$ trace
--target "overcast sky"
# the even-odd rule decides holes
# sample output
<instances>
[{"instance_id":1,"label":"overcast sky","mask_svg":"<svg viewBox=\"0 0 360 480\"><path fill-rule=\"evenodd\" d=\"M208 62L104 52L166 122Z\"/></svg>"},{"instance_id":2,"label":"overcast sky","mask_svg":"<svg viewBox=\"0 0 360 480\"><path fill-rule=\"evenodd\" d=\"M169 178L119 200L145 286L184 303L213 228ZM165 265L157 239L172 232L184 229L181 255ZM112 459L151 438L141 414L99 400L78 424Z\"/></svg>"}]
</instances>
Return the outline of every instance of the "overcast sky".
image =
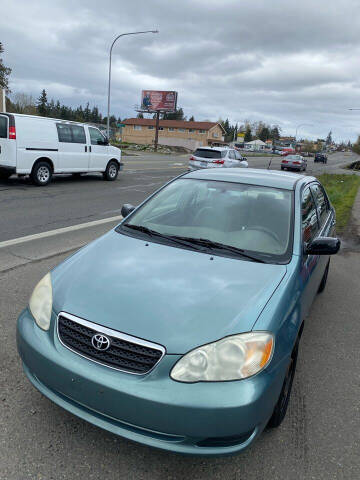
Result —
<instances>
[{"instance_id":1,"label":"overcast sky","mask_svg":"<svg viewBox=\"0 0 360 480\"><path fill-rule=\"evenodd\" d=\"M12 68L10 87L13 92L25 92L38 97L42 88L46 89L48 96L73 106L89 102L106 114L108 62L108 51L113 38L120 33L139 30L158 29L161 33L121 38L113 49L112 113L122 118L134 115L134 105L140 103L141 89L178 90L178 103L188 117L194 115L196 120L226 118L236 122L263 120L282 127L283 134L294 135L297 124L310 124L299 128L299 135L310 138L325 137L331 129L335 139L354 140L360 132L360 112L347 110L360 106L360 0L190 0L102 0L64 0L60 2L17 0L0 3L0 40L5 47L4 63Z\"/></svg>"}]
</instances>

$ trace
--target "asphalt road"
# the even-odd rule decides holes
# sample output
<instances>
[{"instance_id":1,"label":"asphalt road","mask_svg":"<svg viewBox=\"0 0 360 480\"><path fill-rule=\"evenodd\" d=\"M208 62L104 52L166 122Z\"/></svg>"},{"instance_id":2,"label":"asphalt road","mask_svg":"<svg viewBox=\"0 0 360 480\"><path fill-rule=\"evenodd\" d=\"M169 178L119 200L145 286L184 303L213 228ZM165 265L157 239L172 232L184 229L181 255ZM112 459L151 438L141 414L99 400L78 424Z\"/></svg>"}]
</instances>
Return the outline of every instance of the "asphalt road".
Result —
<instances>
[{"instance_id":1,"label":"asphalt road","mask_svg":"<svg viewBox=\"0 0 360 480\"><path fill-rule=\"evenodd\" d=\"M68 413L49 401L33 388L23 374L15 346L15 326L17 315L26 304L35 282L67 255L57 255L41 260L31 261L0 274L0 319L1 337L0 360L0 480L134 479L139 480L199 479L276 480L340 479L353 480L358 479L360 460L359 349L360 327L359 319L360 301L358 290L360 255L352 252L343 252L333 258L327 287L324 293L318 296L307 320L300 348L298 367L288 414L282 426L275 431L266 431L249 450L233 457L213 458L184 457L132 443L93 426ZM52 255L53 251L46 252L47 241L25 246L36 257L36 252ZM67 234L67 242L70 247L73 243L72 234Z\"/></svg>"},{"instance_id":2,"label":"asphalt road","mask_svg":"<svg viewBox=\"0 0 360 480\"><path fill-rule=\"evenodd\" d=\"M0 181L0 242L6 240L90 221L114 216L120 214L122 204L127 203L137 204L162 185L168 180L185 171L187 167L188 155L163 155L148 154L140 156L123 156L125 167L115 182L105 182L99 174L89 174L77 179L70 176L56 176L49 186L41 188L32 185L29 179L18 179L14 177L6 181ZM335 154L330 156L328 164L314 164L312 157L308 159L308 174L318 174L324 171L335 171L340 164L352 162L352 154ZM280 156L271 157L249 157L249 166L255 168L267 168L271 159L271 169L280 169Z\"/></svg>"}]
</instances>

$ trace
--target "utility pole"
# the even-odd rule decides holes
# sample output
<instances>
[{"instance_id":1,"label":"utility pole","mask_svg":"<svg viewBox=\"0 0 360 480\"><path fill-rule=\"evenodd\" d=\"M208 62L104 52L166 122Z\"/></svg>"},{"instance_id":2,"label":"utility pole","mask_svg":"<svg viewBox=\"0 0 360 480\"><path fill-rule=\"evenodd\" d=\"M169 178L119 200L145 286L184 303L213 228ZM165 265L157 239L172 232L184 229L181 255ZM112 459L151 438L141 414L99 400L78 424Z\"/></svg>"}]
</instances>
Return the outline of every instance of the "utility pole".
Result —
<instances>
[{"instance_id":1,"label":"utility pole","mask_svg":"<svg viewBox=\"0 0 360 480\"><path fill-rule=\"evenodd\" d=\"M159 126L160 112L158 109L156 112L156 120L155 133L154 150L157 151L158 146Z\"/></svg>"}]
</instances>

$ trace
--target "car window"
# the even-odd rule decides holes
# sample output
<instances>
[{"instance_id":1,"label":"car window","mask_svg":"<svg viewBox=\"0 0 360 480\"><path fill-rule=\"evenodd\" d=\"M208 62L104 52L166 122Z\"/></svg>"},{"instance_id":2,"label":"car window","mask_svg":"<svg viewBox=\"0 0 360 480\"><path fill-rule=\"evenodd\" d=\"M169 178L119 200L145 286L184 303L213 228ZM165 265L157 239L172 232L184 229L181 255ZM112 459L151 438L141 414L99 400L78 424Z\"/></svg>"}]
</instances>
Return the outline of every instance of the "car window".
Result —
<instances>
[{"instance_id":1,"label":"car window","mask_svg":"<svg viewBox=\"0 0 360 480\"><path fill-rule=\"evenodd\" d=\"M89 127L90 138L92 146L93 145L99 145L98 141L102 142L99 144L101 145L103 141L104 143L104 137L101 133L97 128Z\"/></svg>"},{"instance_id":2,"label":"car window","mask_svg":"<svg viewBox=\"0 0 360 480\"><path fill-rule=\"evenodd\" d=\"M0 138L7 138L7 117L3 116L0 116Z\"/></svg>"},{"instance_id":3,"label":"car window","mask_svg":"<svg viewBox=\"0 0 360 480\"><path fill-rule=\"evenodd\" d=\"M315 203L309 187L307 187L303 193L302 202L302 223L303 241L307 243L311 242L315 237L319 230Z\"/></svg>"},{"instance_id":4,"label":"car window","mask_svg":"<svg viewBox=\"0 0 360 480\"><path fill-rule=\"evenodd\" d=\"M57 124L57 127L59 142L70 143L72 142L72 135L70 127L70 125L64 124Z\"/></svg>"},{"instance_id":5,"label":"car window","mask_svg":"<svg viewBox=\"0 0 360 480\"><path fill-rule=\"evenodd\" d=\"M242 160L242 158L241 154L237 151L233 152L235 153L235 158L238 160Z\"/></svg>"},{"instance_id":6,"label":"car window","mask_svg":"<svg viewBox=\"0 0 360 480\"><path fill-rule=\"evenodd\" d=\"M229 150L229 157L230 159L234 159L236 158L235 155L234 150Z\"/></svg>"},{"instance_id":7,"label":"car window","mask_svg":"<svg viewBox=\"0 0 360 480\"><path fill-rule=\"evenodd\" d=\"M84 127L76 125L64 124L56 124L57 127L59 142L68 143L77 143L86 144L86 139Z\"/></svg>"},{"instance_id":8,"label":"car window","mask_svg":"<svg viewBox=\"0 0 360 480\"><path fill-rule=\"evenodd\" d=\"M328 215L329 211L329 207L328 200L324 191L322 187L318 184L313 184L315 185L311 185L311 189L316 202L317 210L320 224L321 228L326 222Z\"/></svg>"},{"instance_id":9,"label":"car window","mask_svg":"<svg viewBox=\"0 0 360 480\"><path fill-rule=\"evenodd\" d=\"M79 143L84 144L86 143L86 139L84 127L76 125L71 125L72 134L73 138L73 143Z\"/></svg>"},{"instance_id":10,"label":"car window","mask_svg":"<svg viewBox=\"0 0 360 480\"><path fill-rule=\"evenodd\" d=\"M217 150L204 149L198 148L194 153L193 155L197 157L204 158L222 158L221 151Z\"/></svg>"},{"instance_id":11,"label":"car window","mask_svg":"<svg viewBox=\"0 0 360 480\"><path fill-rule=\"evenodd\" d=\"M185 179L180 179L171 183L153 197L135 212L124 225L144 226L165 235L172 235L182 237L200 238L254 252L279 259L288 258L291 250L292 207L293 191L267 187L209 180Z\"/></svg>"}]
</instances>

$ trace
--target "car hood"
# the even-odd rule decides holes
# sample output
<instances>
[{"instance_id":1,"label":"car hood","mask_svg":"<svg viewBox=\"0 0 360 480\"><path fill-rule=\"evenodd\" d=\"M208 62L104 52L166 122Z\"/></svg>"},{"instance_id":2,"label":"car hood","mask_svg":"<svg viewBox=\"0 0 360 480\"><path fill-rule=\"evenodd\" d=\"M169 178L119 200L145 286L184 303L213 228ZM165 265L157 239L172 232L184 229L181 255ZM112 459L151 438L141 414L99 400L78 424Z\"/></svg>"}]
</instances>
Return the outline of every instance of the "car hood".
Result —
<instances>
[{"instance_id":1,"label":"car hood","mask_svg":"<svg viewBox=\"0 0 360 480\"><path fill-rule=\"evenodd\" d=\"M286 266L265 264L231 258L210 255L190 250L145 241L111 231L75 254L53 270L52 275L54 297L53 306L55 312L64 311L113 329L163 345L170 354L182 354L197 346L234 334L251 330L263 308L286 273Z\"/></svg>"}]
</instances>

